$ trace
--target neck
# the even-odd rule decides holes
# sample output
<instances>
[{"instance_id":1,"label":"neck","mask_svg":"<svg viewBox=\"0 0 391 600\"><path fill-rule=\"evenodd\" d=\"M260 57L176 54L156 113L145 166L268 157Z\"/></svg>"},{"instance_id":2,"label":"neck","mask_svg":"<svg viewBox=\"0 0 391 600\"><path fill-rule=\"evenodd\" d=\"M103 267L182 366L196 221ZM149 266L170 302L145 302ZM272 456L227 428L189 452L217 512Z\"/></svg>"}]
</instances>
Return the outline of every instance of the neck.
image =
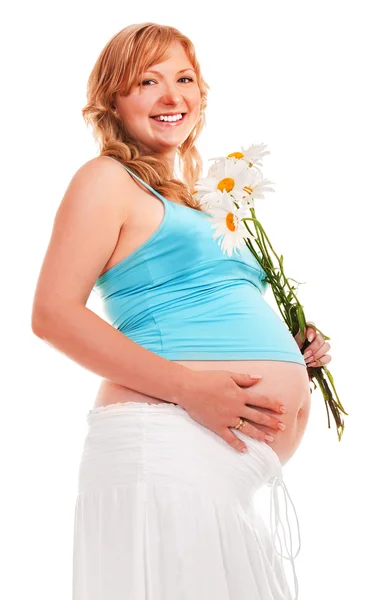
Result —
<instances>
[{"instance_id":1,"label":"neck","mask_svg":"<svg viewBox=\"0 0 391 600\"><path fill-rule=\"evenodd\" d=\"M175 149L170 149L169 151L155 154L158 158L160 156L164 157L167 161L169 166L170 171L170 175L171 179L174 176L174 172L175 160L177 150Z\"/></svg>"},{"instance_id":2,"label":"neck","mask_svg":"<svg viewBox=\"0 0 391 600\"><path fill-rule=\"evenodd\" d=\"M157 157L155 158L164 157L168 163L170 171L170 177L174 177L175 160L177 152L177 148L171 148L165 152L154 152L147 148L143 148L143 153L147 155Z\"/></svg>"}]
</instances>

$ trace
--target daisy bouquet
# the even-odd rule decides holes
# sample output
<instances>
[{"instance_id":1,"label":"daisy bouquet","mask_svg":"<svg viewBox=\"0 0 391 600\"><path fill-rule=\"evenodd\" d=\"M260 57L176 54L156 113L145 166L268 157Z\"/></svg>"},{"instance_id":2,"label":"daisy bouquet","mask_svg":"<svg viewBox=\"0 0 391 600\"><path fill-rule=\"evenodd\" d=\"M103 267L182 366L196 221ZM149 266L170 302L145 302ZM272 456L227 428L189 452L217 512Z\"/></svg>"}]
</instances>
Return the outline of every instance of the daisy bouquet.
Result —
<instances>
[{"instance_id":1,"label":"daisy bouquet","mask_svg":"<svg viewBox=\"0 0 391 600\"><path fill-rule=\"evenodd\" d=\"M278 256L255 213L254 199L264 199L264 191L274 191L269 180L264 178L261 169L263 156L270 153L264 144L259 144L225 156L209 159L215 161L209 169L207 177L199 179L195 185L194 197L198 199L203 209L212 217L208 220L212 222L211 229L217 229L213 235L223 252L231 256L233 252L238 254L238 248L247 246L258 262L266 275L264 280L269 283L283 319L292 335L296 337L299 333L304 342L300 349L303 354L310 343L305 336L306 320L303 308L298 299L297 292L300 283L284 274L283 256ZM317 366L308 367L308 376L315 389L319 386L324 398L328 420L328 425L330 429L330 410L336 423L338 439L341 440L344 429L344 422L340 413L347 415L338 397L331 373L320 360L316 360ZM317 330L325 340L331 339L312 323L311 328Z\"/></svg>"}]
</instances>

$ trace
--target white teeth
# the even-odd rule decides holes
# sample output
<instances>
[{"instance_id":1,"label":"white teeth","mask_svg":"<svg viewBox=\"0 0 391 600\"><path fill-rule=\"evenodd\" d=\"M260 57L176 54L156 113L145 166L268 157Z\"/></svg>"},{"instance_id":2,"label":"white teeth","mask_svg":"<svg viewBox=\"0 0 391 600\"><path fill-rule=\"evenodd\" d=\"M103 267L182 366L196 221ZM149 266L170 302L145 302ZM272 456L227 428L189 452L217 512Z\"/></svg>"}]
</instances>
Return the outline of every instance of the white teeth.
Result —
<instances>
[{"instance_id":1,"label":"white teeth","mask_svg":"<svg viewBox=\"0 0 391 600\"><path fill-rule=\"evenodd\" d=\"M161 115L154 117L156 120L172 122L170 121L177 121L181 119L182 119L182 115L180 112L178 115L166 116Z\"/></svg>"}]
</instances>

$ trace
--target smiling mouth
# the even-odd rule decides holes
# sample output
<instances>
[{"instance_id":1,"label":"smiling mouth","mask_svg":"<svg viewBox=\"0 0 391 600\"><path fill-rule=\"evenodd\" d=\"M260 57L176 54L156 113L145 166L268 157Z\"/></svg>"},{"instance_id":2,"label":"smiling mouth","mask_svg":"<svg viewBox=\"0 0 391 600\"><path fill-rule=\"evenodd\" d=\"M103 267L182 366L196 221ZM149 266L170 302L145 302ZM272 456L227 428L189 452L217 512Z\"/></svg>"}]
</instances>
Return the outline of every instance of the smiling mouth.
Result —
<instances>
[{"instance_id":1,"label":"smiling mouth","mask_svg":"<svg viewBox=\"0 0 391 600\"><path fill-rule=\"evenodd\" d=\"M158 118L160 115L149 117L152 119L157 123L159 124L171 126L175 126L179 125L185 120L187 113L175 113L181 115L181 118L174 120L175 121L162 120Z\"/></svg>"}]
</instances>

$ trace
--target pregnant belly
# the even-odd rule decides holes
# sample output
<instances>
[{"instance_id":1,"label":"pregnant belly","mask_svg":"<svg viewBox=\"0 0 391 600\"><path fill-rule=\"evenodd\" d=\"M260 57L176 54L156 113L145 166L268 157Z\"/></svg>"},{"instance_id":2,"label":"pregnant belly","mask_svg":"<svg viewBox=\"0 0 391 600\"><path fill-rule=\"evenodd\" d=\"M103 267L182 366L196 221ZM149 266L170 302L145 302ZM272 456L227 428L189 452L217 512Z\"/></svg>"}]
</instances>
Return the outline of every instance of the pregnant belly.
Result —
<instances>
[{"instance_id":1,"label":"pregnant belly","mask_svg":"<svg viewBox=\"0 0 391 600\"><path fill-rule=\"evenodd\" d=\"M274 437L274 442L266 442L277 454L283 464L289 460L298 447L304 434L308 420L310 409L311 396L306 366L293 362L262 360L227 360L209 361L172 361L192 369L199 370L223 370L262 375L262 379L250 387L245 389L250 393L257 392L276 400L285 405L288 413L277 416L286 426L286 430L282 431L252 422L253 426L257 426ZM161 403L166 401L145 395L103 378L95 399L94 407L102 406L119 402L131 402ZM262 412L276 416L271 410L257 408Z\"/></svg>"}]
</instances>

